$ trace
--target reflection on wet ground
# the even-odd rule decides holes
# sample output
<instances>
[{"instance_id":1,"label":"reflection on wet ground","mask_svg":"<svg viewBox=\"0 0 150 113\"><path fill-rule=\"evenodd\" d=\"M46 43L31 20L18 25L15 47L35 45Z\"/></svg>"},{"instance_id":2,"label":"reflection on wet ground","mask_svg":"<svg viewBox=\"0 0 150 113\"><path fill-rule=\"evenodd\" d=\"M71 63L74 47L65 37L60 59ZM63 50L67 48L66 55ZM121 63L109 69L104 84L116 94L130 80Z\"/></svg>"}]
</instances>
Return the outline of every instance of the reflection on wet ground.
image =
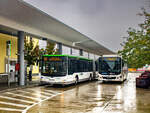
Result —
<instances>
[{"instance_id":1,"label":"reflection on wet ground","mask_svg":"<svg viewBox=\"0 0 150 113\"><path fill-rule=\"evenodd\" d=\"M51 88L51 90L45 87L35 87L33 88L28 88L16 90L13 91L13 90L5 92L0 94L0 113L26 113L28 109L29 109L33 106L37 104L39 104L43 101L47 100L62 93L63 91L59 90L61 91L56 91L55 89Z\"/></svg>"},{"instance_id":2,"label":"reflection on wet ground","mask_svg":"<svg viewBox=\"0 0 150 113\"><path fill-rule=\"evenodd\" d=\"M0 113L27 113L25 112L32 113L150 113L150 89L144 89L136 88L135 85L135 77L140 74L130 73L127 80L123 83L122 84L118 83L102 83L98 81L81 83L76 86L58 87L59 86L53 87L46 86L30 88L19 90L7 92L0 94Z\"/></svg>"},{"instance_id":3,"label":"reflection on wet ground","mask_svg":"<svg viewBox=\"0 0 150 113\"><path fill-rule=\"evenodd\" d=\"M150 90L148 89L140 89L135 87L135 77L140 74L129 73L128 80L123 83L124 84L114 83L99 83L101 82L84 83L76 86L76 87L69 90L51 99L41 103L41 104L35 106L28 111L28 113L39 113L37 112L44 113L149 113L150 111L150 97L149 99L150 94Z\"/></svg>"}]
</instances>

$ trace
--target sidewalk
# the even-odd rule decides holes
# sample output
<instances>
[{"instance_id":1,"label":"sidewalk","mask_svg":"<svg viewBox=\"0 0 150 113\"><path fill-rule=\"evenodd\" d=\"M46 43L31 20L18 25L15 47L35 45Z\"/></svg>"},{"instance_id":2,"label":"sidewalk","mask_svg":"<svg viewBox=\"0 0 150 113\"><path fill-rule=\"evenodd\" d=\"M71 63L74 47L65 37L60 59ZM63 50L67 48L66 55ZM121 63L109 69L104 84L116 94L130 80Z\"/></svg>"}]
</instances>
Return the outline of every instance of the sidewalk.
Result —
<instances>
[{"instance_id":1,"label":"sidewalk","mask_svg":"<svg viewBox=\"0 0 150 113\"><path fill-rule=\"evenodd\" d=\"M33 76L32 79L32 81L27 81L27 84L24 86L19 86L18 83L11 83L9 87L8 84L9 83L0 83L0 92L11 90L23 88L34 87L39 85L39 76Z\"/></svg>"}]
</instances>

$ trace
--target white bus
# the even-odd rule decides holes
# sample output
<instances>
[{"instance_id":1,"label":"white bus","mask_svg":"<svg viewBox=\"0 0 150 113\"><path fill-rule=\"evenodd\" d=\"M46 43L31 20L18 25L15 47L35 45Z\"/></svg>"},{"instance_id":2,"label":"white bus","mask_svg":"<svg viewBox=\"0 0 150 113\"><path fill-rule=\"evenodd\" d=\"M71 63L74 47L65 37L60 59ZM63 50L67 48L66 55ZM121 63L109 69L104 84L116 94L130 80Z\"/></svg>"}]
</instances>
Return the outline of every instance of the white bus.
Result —
<instances>
[{"instance_id":1,"label":"white bus","mask_svg":"<svg viewBox=\"0 0 150 113\"><path fill-rule=\"evenodd\" d=\"M122 82L127 79L128 69L127 64L123 61L122 57L121 57L117 55L105 55L103 56L98 58L97 63L98 61L98 68L99 80L104 81L102 82L107 81L117 81Z\"/></svg>"},{"instance_id":2,"label":"white bus","mask_svg":"<svg viewBox=\"0 0 150 113\"><path fill-rule=\"evenodd\" d=\"M58 84L62 85L73 84L73 83L77 84L79 82L88 80L92 80L93 76L93 60L88 59L86 58L74 56L66 55L43 55L42 60L41 72L40 83L42 84L46 83L51 84Z\"/></svg>"}]
</instances>

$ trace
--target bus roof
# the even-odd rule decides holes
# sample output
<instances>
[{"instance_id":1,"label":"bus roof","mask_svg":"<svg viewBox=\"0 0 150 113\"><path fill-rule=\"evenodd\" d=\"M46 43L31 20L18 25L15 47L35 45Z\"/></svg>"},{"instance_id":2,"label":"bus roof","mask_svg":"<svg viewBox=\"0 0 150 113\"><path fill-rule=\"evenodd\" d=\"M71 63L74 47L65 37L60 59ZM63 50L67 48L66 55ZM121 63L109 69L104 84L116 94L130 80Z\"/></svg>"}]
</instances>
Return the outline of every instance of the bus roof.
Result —
<instances>
[{"instance_id":1,"label":"bus roof","mask_svg":"<svg viewBox=\"0 0 150 113\"><path fill-rule=\"evenodd\" d=\"M64 57L77 58L81 59L86 60L92 61L92 59L89 59L84 57L78 56L66 55L62 55L58 54L60 55L56 54L58 55L42 55L44 56L48 56L46 57L51 56L55 56Z\"/></svg>"}]
</instances>

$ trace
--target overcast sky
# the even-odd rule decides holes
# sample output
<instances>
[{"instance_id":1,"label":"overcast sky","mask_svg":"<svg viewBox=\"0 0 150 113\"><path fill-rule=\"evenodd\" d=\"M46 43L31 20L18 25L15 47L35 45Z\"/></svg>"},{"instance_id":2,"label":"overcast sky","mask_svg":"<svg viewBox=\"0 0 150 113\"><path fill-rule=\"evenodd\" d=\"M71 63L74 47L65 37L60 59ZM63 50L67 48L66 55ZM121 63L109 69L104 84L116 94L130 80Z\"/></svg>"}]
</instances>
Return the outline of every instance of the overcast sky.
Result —
<instances>
[{"instance_id":1,"label":"overcast sky","mask_svg":"<svg viewBox=\"0 0 150 113\"><path fill-rule=\"evenodd\" d=\"M150 1L150 0L23 0L29 3L59 20L73 28L84 34L103 45L109 49L115 52L116 52L120 49L121 49L120 43L124 40L121 38L127 35L127 32L126 32L129 27L136 28L137 28L139 23L143 22L143 18L137 15L140 11L141 13L141 8L146 6L147 5L147 1Z\"/></svg>"}]
</instances>

